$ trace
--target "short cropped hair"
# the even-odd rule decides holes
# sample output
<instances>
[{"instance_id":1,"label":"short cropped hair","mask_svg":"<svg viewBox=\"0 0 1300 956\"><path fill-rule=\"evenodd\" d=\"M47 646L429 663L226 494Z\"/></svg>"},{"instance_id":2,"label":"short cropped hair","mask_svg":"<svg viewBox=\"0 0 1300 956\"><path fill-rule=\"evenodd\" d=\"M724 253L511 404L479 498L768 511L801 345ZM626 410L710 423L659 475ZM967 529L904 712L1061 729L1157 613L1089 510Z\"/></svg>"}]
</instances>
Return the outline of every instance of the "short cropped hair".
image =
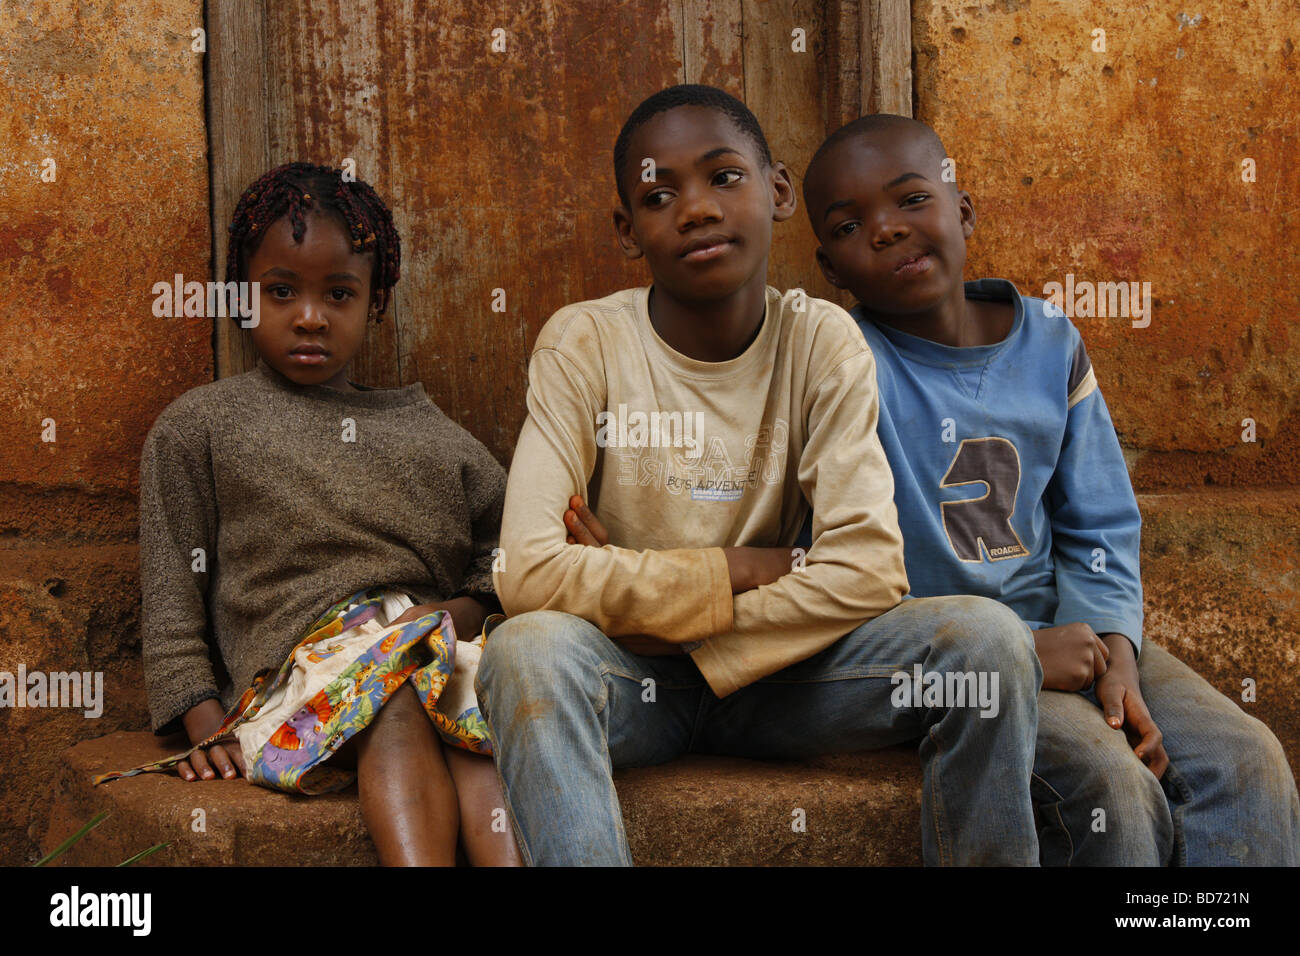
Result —
<instances>
[{"instance_id":1,"label":"short cropped hair","mask_svg":"<svg viewBox=\"0 0 1300 956\"><path fill-rule=\"evenodd\" d=\"M928 124L912 118L893 114L878 113L864 116L850 122L831 134L815 152L806 169L803 185L805 207L816 231L815 211L807 201L810 189L816 180L819 165L839 145L852 139L879 136L917 136L923 141L930 156L941 162L948 155L938 135Z\"/></svg>"},{"instance_id":2,"label":"short cropped hair","mask_svg":"<svg viewBox=\"0 0 1300 956\"><path fill-rule=\"evenodd\" d=\"M624 206L628 206L628 195L624 184L630 140L639 128L656 115L681 106L699 106L722 112L750 139L765 166L772 166L772 157L767 141L755 116L741 101L721 89L701 84L682 84L667 88L647 98L633 110L620 131L614 147L614 171L619 197Z\"/></svg>"}]
</instances>

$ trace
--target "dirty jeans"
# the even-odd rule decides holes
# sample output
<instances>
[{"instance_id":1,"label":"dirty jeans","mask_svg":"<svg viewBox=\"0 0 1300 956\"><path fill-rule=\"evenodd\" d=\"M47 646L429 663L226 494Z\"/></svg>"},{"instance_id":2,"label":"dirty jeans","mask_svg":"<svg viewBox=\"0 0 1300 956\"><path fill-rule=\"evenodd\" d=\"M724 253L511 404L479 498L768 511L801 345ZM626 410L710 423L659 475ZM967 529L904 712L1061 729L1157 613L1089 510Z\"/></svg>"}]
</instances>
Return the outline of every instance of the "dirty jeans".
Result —
<instances>
[{"instance_id":1,"label":"dirty jeans","mask_svg":"<svg viewBox=\"0 0 1300 956\"><path fill-rule=\"evenodd\" d=\"M1170 764L1160 783L1134 755L1124 733L1107 726L1093 695L1043 690L1038 703L1038 747L1032 789L1039 816L1042 862L1046 865L1165 865L1212 866L1300 864L1300 806L1295 781L1280 744L1267 727L1162 648L1145 641L1139 660L1140 686L1144 701L1161 732Z\"/></svg>"},{"instance_id":2,"label":"dirty jeans","mask_svg":"<svg viewBox=\"0 0 1300 956\"><path fill-rule=\"evenodd\" d=\"M475 688L494 740L504 793L524 861L533 865L630 865L632 861L611 769L659 764L687 752L781 759L826 752L868 750L922 738L922 857L927 864L1037 865L1039 853L1029 785L1036 743L1037 698L1042 676L1029 628L1001 604L978 596L912 599L854 630L822 652L719 699L689 657L634 655L585 620L555 611L532 611L502 623L486 644ZM909 697L896 707L894 673L912 674L915 663L926 673L997 673L996 717L976 706L948 706Z\"/></svg>"}]
</instances>

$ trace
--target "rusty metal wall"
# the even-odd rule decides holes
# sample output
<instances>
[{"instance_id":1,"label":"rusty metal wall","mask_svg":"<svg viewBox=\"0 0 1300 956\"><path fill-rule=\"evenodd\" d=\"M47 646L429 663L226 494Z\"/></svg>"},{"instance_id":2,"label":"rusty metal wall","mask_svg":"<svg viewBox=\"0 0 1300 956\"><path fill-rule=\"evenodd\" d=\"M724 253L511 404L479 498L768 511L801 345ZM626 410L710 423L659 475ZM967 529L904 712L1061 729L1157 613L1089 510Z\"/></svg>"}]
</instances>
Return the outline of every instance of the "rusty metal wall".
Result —
<instances>
[{"instance_id":1,"label":"rusty metal wall","mask_svg":"<svg viewBox=\"0 0 1300 956\"><path fill-rule=\"evenodd\" d=\"M1102 0L1041 4L916 0L913 28L917 75L916 115L936 127L957 164L959 184L973 193L980 221L969 245L968 276L998 274L1039 295L1050 280L1149 282L1153 307L1149 325L1137 328L1125 317L1080 316L1075 321L1089 349L1138 488L1300 484L1300 368L1295 331L1300 305L1296 144L1300 129L1298 2L1286 0L1241 3L1217 0L1186 7L1166 0L1120 5ZM1250 418L1256 441L1242 441ZM1253 180L1243 175L1246 159L1253 161Z\"/></svg>"},{"instance_id":2,"label":"rusty metal wall","mask_svg":"<svg viewBox=\"0 0 1300 956\"><path fill-rule=\"evenodd\" d=\"M200 0L120 0L115 5L0 1L0 363L7 400L0 433L0 671L102 671L104 713L90 720L78 709L0 709L0 865L33 863L63 751L76 739L147 725L138 636L139 598L136 503L140 446L155 418L178 394L213 378L210 320L154 317L152 284L179 274L206 281L209 267L209 217L202 55L193 51L191 31L203 25Z\"/></svg>"}]
</instances>

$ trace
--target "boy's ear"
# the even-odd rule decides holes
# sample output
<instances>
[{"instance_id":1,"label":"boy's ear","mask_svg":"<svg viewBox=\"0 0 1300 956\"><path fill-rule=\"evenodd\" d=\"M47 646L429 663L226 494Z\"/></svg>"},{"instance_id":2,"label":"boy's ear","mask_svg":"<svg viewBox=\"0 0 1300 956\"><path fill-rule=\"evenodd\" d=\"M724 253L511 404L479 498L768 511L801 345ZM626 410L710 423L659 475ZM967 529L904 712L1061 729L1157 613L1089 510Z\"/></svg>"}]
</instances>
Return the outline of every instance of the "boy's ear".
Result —
<instances>
[{"instance_id":1,"label":"boy's ear","mask_svg":"<svg viewBox=\"0 0 1300 956\"><path fill-rule=\"evenodd\" d=\"M620 246L625 256L629 259L636 259L642 256L643 252L635 235L630 214L624 206L620 205L613 208L613 220Z\"/></svg>"},{"instance_id":2,"label":"boy's ear","mask_svg":"<svg viewBox=\"0 0 1300 956\"><path fill-rule=\"evenodd\" d=\"M969 239L974 230L977 218L971 197L966 191L962 190L958 192L959 204L959 212L963 230L964 238Z\"/></svg>"},{"instance_id":3,"label":"boy's ear","mask_svg":"<svg viewBox=\"0 0 1300 956\"><path fill-rule=\"evenodd\" d=\"M796 195L788 169L782 162L774 162L771 167L774 204L773 220L777 222L788 220L794 213L797 207Z\"/></svg>"},{"instance_id":4,"label":"boy's ear","mask_svg":"<svg viewBox=\"0 0 1300 956\"><path fill-rule=\"evenodd\" d=\"M817 261L821 269L823 274L830 283L837 288L843 289L847 286L838 278L830 259L824 251L822 247L818 246L815 253Z\"/></svg>"}]
</instances>

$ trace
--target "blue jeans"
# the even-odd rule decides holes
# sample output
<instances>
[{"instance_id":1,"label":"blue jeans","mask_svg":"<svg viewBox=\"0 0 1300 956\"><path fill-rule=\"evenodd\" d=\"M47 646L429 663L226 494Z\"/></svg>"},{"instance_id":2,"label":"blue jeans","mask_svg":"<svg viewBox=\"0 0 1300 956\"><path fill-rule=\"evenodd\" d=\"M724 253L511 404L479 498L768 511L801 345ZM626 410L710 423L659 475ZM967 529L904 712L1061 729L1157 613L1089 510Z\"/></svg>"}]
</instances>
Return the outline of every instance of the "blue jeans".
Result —
<instances>
[{"instance_id":1,"label":"blue jeans","mask_svg":"<svg viewBox=\"0 0 1300 956\"><path fill-rule=\"evenodd\" d=\"M1042 691L1038 708L1038 752L1034 767L1033 794L1039 812L1042 861L1046 864L1101 865L1300 865L1300 804L1293 775L1279 742L1268 728L1163 649L1147 641L1138 660L1142 695L1161 733L1170 764L1160 783L1134 755L1123 733L1107 726L1093 695Z\"/></svg>"},{"instance_id":2,"label":"blue jeans","mask_svg":"<svg viewBox=\"0 0 1300 956\"><path fill-rule=\"evenodd\" d=\"M1004 605L978 596L912 599L859 627L822 652L720 699L713 694L689 657L634 655L584 620L554 611L527 612L500 625L487 643L476 680L479 702L492 734L505 798L524 861L533 865L631 865L612 769L653 765L690 752L769 758L795 758L816 753L873 749L919 739L923 773L922 851L927 864L1036 865L1040 856L1029 784L1036 745L1037 701L1042 675L1029 628ZM911 694L892 674L914 675L914 664L925 674L997 674L996 708L941 703Z\"/></svg>"}]
</instances>

